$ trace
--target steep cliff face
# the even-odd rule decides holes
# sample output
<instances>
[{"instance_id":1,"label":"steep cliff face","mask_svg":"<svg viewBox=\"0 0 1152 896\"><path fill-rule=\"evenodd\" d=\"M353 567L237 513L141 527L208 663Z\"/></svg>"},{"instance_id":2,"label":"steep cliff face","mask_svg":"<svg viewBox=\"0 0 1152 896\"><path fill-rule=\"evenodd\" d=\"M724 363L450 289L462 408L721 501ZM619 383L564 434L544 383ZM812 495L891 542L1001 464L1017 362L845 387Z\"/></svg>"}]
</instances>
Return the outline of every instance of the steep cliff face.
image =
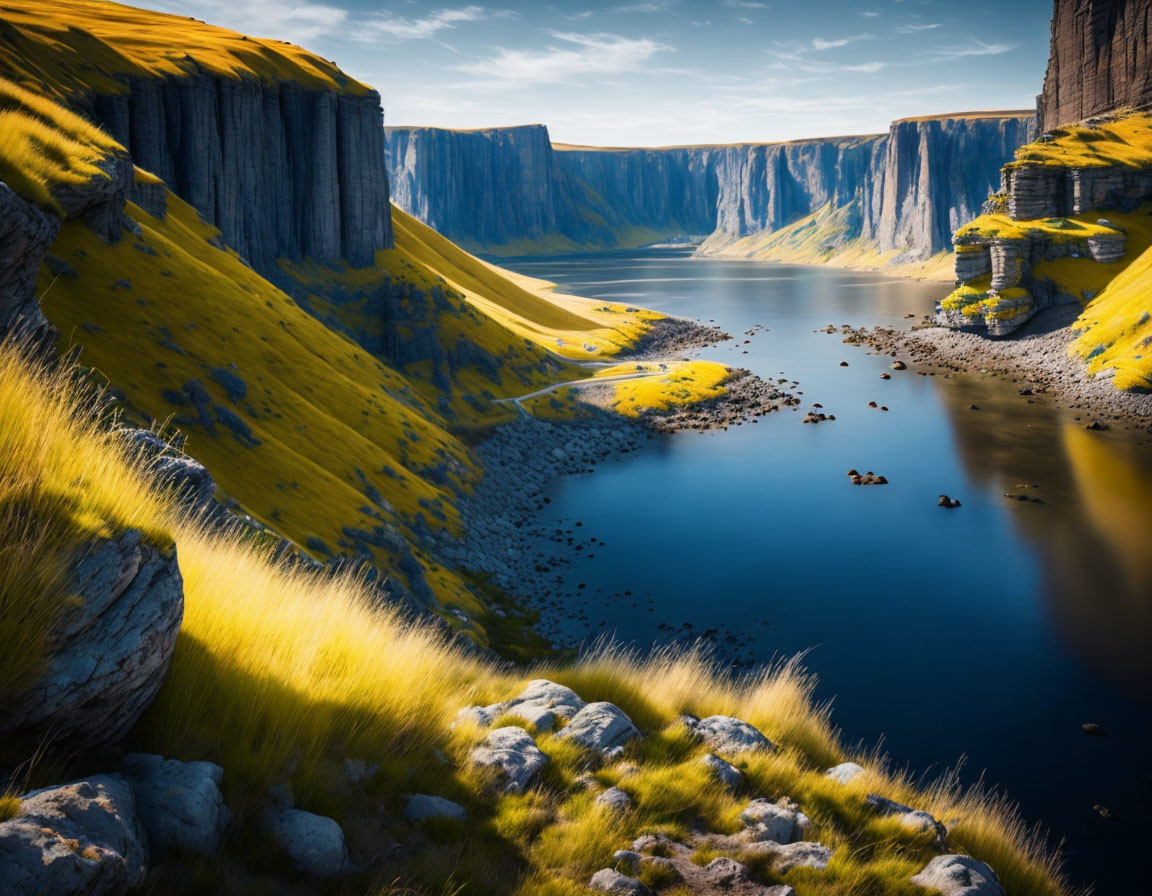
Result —
<instances>
[{"instance_id":1,"label":"steep cliff face","mask_svg":"<svg viewBox=\"0 0 1152 896\"><path fill-rule=\"evenodd\" d=\"M950 248L952 231L978 215L984 202L998 185L1000 167L1013 158L1014 150L1034 138L1033 117L1023 112L1013 116L964 115L896 121L891 127L879 157L871 172L870 201L866 203L861 234L875 239L881 252L901 252L917 258Z\"/></svg>"},{"instance_id":2,"label":"steep cliff face","mask_svg":"<svg viewBox=\"0 0 1152 896\"><path fill-rule=\"evenodd\" d=\"M507 244L518 240L537 240L557 230L557 219L554 201L552 155L547 130L538 124L521 127L466 132L432 128L386 129L388 167L394 202L446 236L467 246Z\"/></svg>"},{"instance_id":3,"label":"steep cliff face","mask_svg":"<svg viewBox=\"0 0 1152 896\"><path fill-rule=\"evenodd\" d=\"M287 82L264 84L254 78L223 78L204 74L175 78L128 78L125 93L93 95L89 100L94 117L129 151L138 166L158 176L222 232L223 239L263 274L274 273L276 258L298 259L309 256L326 262L344 258L358 266L371 265L375 251L392 246L380 102L377 93L352 94L306 88Z\"/></svg>"},{"instance_id":4,"label":"steep cliff face","mask_svg":"<svg viewBox=\"0 0 1152 896\"><path fill-rule=\"evenodd\" d=\"M624 237L624 242L643 240L645 233L656 239L708 234L714 227L719 191L715 151L709 147L684 147L661 149L617 149L556 145L554 155L563 226L576 240L611 243L613 233Z\"/></svg>"},{"instance_id":5,"label":"steep cliff face","mask_svg":"<svg viewBox=\"0 0 1152 896\"><path fill-rule=\"evenodd\" d=\"M388 159L398 205L452 238L493 253L635 246L662 240L708 236L703 253L754 256L762 238L826 209L836 210L836 244L863 239L873 251L918 260L949 248L952 229L974 216L999 181L999 169L1032 134L1032 113L979 114L896 122L887 135L833 138L787 143L645 149L550 146L543 127L457 132L430 128L390 129Z\"/></svg>"},{"instance_id":6,"label":"steep cliff face","mask_svg":"<svg viewBox=\"0 0 1152 896\"><path fill-rule=\"evenodd\" d=\"M1152 104L1152 0L1054 0L1050 57L1039 105L1041 127L1047 130L1126 106L1144 108Z\"/></svg>"}]
</instances>

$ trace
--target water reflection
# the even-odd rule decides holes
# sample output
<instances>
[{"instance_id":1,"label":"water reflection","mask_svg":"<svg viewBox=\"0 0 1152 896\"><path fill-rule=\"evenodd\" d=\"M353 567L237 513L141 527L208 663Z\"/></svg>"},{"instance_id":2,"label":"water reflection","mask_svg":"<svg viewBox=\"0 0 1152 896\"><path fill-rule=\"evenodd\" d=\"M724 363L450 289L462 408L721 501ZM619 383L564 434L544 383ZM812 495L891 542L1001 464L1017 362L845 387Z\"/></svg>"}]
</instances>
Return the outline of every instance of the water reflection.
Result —
<instances>
[{"instance_id":1,"label":"water reflection","mask_svg":"<svg viewBox=\"0 0 1152 896\"><path fill-rule=\"evenodd\" d=\"M1094 432L1057 410L1041 396L1029 402L1019 395L1020 384L1003 377L958 376L940 386L940 397L948 409L958 450L970 476L991 492L1038 498L1044 503L1007 499L1016 525L1045 557L1046 595L1051 604L1054 624L1085 663L1138 696L1152 696L1152 471L1152 450L1145 440L1123 432Z\"/></svg>"}]
</instances>

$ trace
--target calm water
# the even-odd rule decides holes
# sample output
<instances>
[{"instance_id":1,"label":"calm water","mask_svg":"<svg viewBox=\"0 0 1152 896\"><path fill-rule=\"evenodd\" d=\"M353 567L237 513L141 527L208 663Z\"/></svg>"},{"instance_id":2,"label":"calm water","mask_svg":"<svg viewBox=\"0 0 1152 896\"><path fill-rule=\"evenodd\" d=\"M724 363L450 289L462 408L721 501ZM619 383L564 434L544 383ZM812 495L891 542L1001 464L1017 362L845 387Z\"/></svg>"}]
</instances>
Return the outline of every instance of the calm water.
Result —
<instances>
[{"instance_id":1,"label":"calm water","mask_svg":"<svg viewBox=\"0 0 1152 896\"><path fill-rule=\"evenodd\" d=\"M576 294L629 302L715 323L735 335L761 324L769 329L706 351L704 356L799 383L803 406L727 431L656 438L645 452L556 483L543 523L582 521L582 532L606 542L563 573L569 590L582 581L587 623L573 619L569 633L583 637L605 632L641 645L670 640L670 630L736 632L742 657L759 661L803 651L849 740L883 745L897 762L931 774L965 760L964 776L972 781L983 772L1067 844L1070 871L1078 883L1097 882L1099 894L1137 891L1137 864L1152 832L1150 817L1152 720L1152 452L1129 445L1122 433L1092 433L1039 398L1032 404L1004 377L921 377L912 370L881 380L891 361L814 330L832 324L903 324L904 314L929 312L943 287L851 272L690 258L685 250L650 251L516 261L511 268L557 282ZM890 486L853 488L844 475L850 467L886 475ZM812 401L838 420L816 426L800 424ZM1002 496L1025 483L1044 503L1019 504ZM1092 739L1079 730L1085 721L1103 724L1110 736ZM952 512L935 506L941 492L963 501ZM1106 804L1120 819L1105 821L1092 808Z\"/></svg>"}]
</instances>

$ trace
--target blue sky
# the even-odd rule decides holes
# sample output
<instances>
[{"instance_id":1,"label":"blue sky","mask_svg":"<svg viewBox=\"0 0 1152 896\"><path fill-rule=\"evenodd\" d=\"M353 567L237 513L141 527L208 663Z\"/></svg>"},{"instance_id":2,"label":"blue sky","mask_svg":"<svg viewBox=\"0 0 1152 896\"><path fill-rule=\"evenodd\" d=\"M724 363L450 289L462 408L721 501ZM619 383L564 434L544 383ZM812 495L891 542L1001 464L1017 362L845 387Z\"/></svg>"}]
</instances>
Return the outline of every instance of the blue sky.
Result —
<instances>
[{"instance_id":1,"label":"blue sky","mask_svg":"<svg viewBox=\"0 0 1152 896\"><path fill-rule=\"evenodd\" d=\"M555 141L604 145L659 145L779 140L882 131L894 118L970 110L1031 108L1041 87L1048 51L1051 0L951 0L764 0L619 0L604 2L420 2L368 0L128 0L152 8L181 13L257 35L287 39L314 50L381 91L387 124L466 128L544 122Z\"/></svg>"}]
</instances>

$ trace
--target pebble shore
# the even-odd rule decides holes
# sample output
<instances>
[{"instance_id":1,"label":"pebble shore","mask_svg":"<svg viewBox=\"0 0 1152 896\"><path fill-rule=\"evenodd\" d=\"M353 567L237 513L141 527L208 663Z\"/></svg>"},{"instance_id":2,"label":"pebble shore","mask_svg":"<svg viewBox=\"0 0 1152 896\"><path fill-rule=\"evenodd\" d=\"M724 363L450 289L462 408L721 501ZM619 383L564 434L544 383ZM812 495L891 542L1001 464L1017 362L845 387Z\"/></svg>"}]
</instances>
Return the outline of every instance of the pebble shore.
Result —
<instances>
[{"instance_id":1,"label":"pebble shore","mask_svg":"<svg viewBox=\"0 0 1152 896\"><path fill-rule=\"evenodd\" d=\"M643 444L664 434L689 429L699 431L752 423L760 416L798 401L746 370L736 370L723 397L682 411L633 419L589 406L583 416L558 423L525 415L500 426L475 450L485 474L459 505L466 533L462 541L442 533L433 549L443 561L485 575L495 585L541 615L537 630L557 647L574 647L571 621L586 620L590 595L560 593L564 570L576 556L588 556L601 542L576 521L554 524L541 518L550 500L546 495L549 484L561 476L594 473L599 464L642 450ZM680 319L659 321L624 360L665 360L732 338L721 330ZM653 599L622 591L620 598L653 603ZM730 647L742 646L725 633L713 632Z\"/></svg>"},{"instance_id":2,"label":"pebble shore","mask_svg":"<svg viewBox=\"0 0 1152 896\"><path fill-rule=\"evenodd\" d=\"M1077 334L1069 326L1077 317L1077 308L1065 305L1043 311L1008 339L991 339L977 334L930 326L905 331L892 328L857 329L842 328L847 343L869 345L882 353L906 358L925 373L954 372L981 373L1009 376L1019 381L1023 395L1046 395L1086 423L1125 429L1152 431L1152 395L1117 390L1108 375L1090 376L1083 362L1070 356L1067 349Z\"/></svg>"}]
</instances>

